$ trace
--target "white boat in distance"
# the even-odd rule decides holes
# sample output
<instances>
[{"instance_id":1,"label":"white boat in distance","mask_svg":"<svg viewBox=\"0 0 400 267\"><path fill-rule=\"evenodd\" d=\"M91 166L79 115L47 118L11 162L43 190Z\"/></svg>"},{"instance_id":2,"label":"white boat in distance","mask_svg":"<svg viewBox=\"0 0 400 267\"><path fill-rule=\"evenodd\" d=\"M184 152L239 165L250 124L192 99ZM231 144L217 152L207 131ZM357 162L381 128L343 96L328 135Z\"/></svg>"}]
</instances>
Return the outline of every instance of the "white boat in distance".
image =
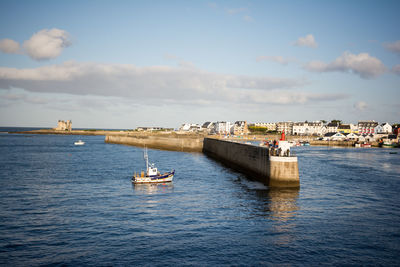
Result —
<instances>
[{"instance_id":1,"label":"white boat in distance","mask_svg":"<svg viewBox=\"0 0 400 267\"><path fill-rule=\"evenodd\" d=\"M147 151L147 149L145 146L144 154L144 158L146 162L146 174L142 171L143 172L136 174L136 172L132 178L132 182L135 184L156 183L161 183L172 182L175 171L175 170L161 174L154 165L153 163L149 163Z\"/></svg>"},{"instance_id":2,"label":"white boat in distance","mask_svg":"<svg viewBox=\"0 0 400 267\"><path fill-rule=\"evenodd\" d=\"M79 141L74 142L74 145L84 145L85 143L85 142L81 140L77 140Z\"/></svg>"}]
</instances>

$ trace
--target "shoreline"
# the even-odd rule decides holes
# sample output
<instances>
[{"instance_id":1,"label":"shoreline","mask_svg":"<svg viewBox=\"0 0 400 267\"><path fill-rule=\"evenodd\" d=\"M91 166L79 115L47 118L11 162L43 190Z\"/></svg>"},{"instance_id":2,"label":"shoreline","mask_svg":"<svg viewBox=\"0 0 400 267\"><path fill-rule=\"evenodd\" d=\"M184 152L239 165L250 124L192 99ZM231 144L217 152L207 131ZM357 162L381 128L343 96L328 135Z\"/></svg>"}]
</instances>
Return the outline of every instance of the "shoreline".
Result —
<instances>
[{"instance_id":1,"label":"shoreline","mask_svg":"<svg viewBox=\"0 0 400 267\"><path fill-rule=\"evenodd\" d=\"M84 130L62 131L50 129L39 129L41 130L21 131L13 131L8 133L15 134L34 134L63 135L86 135L90 136L105 135L111 134L116 135L122 135L128 133L125 131L120 131L100 130L90 130L92 129Z\"/></svg>"},{"instance_id":2,"label":"shoreline","mask_svg":"<svg viewBox=\"0 0 400 267\"><path fill-rule=\"evenodd\" d=\"M125 145L142 146L146 145L150 148L165 150L191 152L202 152L202 143L205 137L215 139L247 142L248 141L255 141L276 140L280 140L280 134L268 135L253 135L225 138L221 135L209 135L202 133L190 133L168 132L144 132L113 130L94 130L90 129L86 130L61 131L52 129L39 129L41 130L21 131L8 132L12 134L31 134L76 135L99 136L105 136L105 142ZM304 141L309 142L311 146L351 147L354 147L355 141L331 141L315 140L315 136L290 136L286 136L287 141ZM379 147L377 142L372 142L372 147Z\"/></svg>"}]
</instances>

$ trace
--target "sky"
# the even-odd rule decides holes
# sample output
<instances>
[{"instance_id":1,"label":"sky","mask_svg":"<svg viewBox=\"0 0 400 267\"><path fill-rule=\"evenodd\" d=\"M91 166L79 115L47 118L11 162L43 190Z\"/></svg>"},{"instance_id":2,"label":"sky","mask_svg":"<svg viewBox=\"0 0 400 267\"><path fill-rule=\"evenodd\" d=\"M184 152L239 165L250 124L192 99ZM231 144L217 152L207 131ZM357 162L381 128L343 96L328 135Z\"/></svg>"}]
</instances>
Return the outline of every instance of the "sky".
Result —
<instances>
[{"instance_id":1,"label":"sky","mask_svg":"<svg viewBox=\"0 0 400 267\"><path fill-rule=\"evenodd\" d=\"M1 0L0 5L0 126L56 127L58 120L72 120L73 128L133 129L140 126L178 127L184 123L203 123L207 121L232 121L245 120L250 122L309 121L338 119L348 123L356 123L360 120L374 120L379 122L400 123L400 1L305 1L73 1L11 1Z\"/></svg>"}]
</instances>

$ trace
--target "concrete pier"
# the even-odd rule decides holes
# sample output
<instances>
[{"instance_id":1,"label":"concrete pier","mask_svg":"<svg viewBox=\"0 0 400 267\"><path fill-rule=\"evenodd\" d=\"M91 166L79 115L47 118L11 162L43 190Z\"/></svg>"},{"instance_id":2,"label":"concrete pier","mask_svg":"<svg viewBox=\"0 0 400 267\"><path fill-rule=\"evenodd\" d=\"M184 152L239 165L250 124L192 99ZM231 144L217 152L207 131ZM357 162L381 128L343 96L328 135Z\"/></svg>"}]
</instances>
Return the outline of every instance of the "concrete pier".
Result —
<instances>
[{"instance_id":1,"label":"concrete pier","mask_svg":"<svg viewBox=\"0 0 400 267\"><path fill-rule=\"evenodd\" d=\"M208 155L239 171L251 176L270 187L283 187L298 188L300 184L297 157L269 156L269 148L245 144L209 138L205 138L203 144L203 152Z\"/></svg>"},{"instance_id":2,"label":"concrete pier","mask_svg":"<svg viewBox=\"0 0 400 267\"><path fill-rule=\"evenodd\" d=\"M121 136L111 135L107 135L104 142L109 143L131 145L141 147L147 146L149 148L161 149L165 150L187 152L201 152L203 147L203 137L172 136L150 135Z\"/></svg>"}]
</instances>

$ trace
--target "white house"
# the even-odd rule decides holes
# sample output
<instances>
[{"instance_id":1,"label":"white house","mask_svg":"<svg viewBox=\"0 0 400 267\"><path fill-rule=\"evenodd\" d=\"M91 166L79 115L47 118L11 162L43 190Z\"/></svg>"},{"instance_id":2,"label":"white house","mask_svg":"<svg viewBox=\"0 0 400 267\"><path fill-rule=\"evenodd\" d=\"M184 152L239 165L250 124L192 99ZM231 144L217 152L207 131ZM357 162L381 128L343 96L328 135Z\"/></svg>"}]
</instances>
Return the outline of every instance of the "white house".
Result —
<instances>
[{"instance_id":1,"label":"white house","mask_svg":"<svg viewBox=\"0 0 400 267\"><path fill-rule=\"evenodd\" d=\"M218 134L229 134L230 132L230 130L233 125L229 122L222 121L220 122L216 122L215 125L215 132Z\"/></svg>"},{"instance_id":2,"label":"white house","mask_svg":"<svg viewBox=\"0 0 400 267\"><path fill-rule=\"evenodd\" d=\"M212 122L206 122L202 125L201 130L208 132L206 133L212 133L214 130L214 123Z\"/></svg>"},{"instance_id":3,"label":"white house","mask_svg":"<svg viewBox=\"0 0 400 267\"><path fill-rule=\"evenodd\" d=\"M287 121L289 122L278 122L276 125L276 130L279 132L283 132L283 131L287 134L292 134L293 132L293 122L291 121Z\"/></svg>"},{"instance_id":4,"label":"white house","mask_svg":"<svg viewBox=\"0 0 400 267\"><path fill-rule=\"evenodd\" d=\"M376 141L376 139L373 135L369 134L371 135L366 135L365 137L365 141L370 142Z\"/></svg>"},{"instance_id":5,"label":"white house","mask_svg":"<svg viewBox=\"0 0 400 267\"><path fill-rule=\"evenodd\" d=\"M339 123L337 122L331 122L327 124L326 127L326 132L329 133L336 133L338 130Z\"/></svg>"},{"instance_id":6,"label":"white house","mask_svg":"<svg viewBox=\"0 0 400 267\"><path fill-rule=\"evenodd\" d=\"M333 141L342 141L346 139L346 136L341 133L337 132L339 133L335 133L334 136L333 134L330 140Z\"/></svg>"},{"instance_id":7,"label":"white house","mask_svg":"<svg viewBox=\"0 0 400 267\"><path fill-rule=\"evenodd\" d=\"M359 138L360 137L356 134L354 133L350 133L346 135L346 140L355 141L357 141Z\"/></svg>"},{"instance_id":8,"label":"white house","mask_svg":"<svg viewBox=\"0 0 400 267\"><path fill-rule=\"evenodd\" d=\"M330 133L326 133L323 138L324 141L330 141L333 135L337 133L333 133L329 132Z\"/></svg>"},{"instance_id":9,"label":"white house","mask_svg":"<svg viewBox=\"0 0 400 267\"><path fill-rule=\"evenodd\" d=\"M383 132L386 133L392 133L392 127L389 123L385 122L387 123L382 124Z\"/></svg>"},{"instance_id":10,"label":"white house","mask_svg":"<svg viewBox=\"0 0 400 267\"><path fill-rule=\"evenodd\" d=\"M377 125L374 130L375 133L380 134L384 132L382 125Z\"/></svg>"},{"instance_id":11,"label":"white house","mask_svg":"<svg viewBox=\"0 0 400 267\"><path fill-rule=\"evenodd\" d=\"M244 134L248 134L248 129L247 122L245 121L236 121L230 129L230 133L233 134L237 135Z\"/></svg>"},{"instance_id":12,"label":"white house","mask_svg":"<svg viewBox=\"0 0 400 267\"><path fill-rule=\"evenodd\" d=\"M365 142L366 140L364 135L359 135L358 140L360 142Z\"/></svg>"},{"instance_id":13,"label":"white house","mask_svg":"<svg viewBox=\"0 0 400 267\"><path fill-rule=\"evenodd\" d=\"M194 131L196 129L200 129L200 126L197 124L184 123L179 129L181 131Z\"/></svg>"},{"instance_id":14,"label":"white house","mask_svg":"<svg viewBox=\"0 0 400 267\"><path fill-rule=\"evenodd\" d=\"M323 124L322 122L318 121L314 122L297 122L293 124L293 135L321 135L325 134L326 130L326 128Z\"/></svg>"}]
</instances>

